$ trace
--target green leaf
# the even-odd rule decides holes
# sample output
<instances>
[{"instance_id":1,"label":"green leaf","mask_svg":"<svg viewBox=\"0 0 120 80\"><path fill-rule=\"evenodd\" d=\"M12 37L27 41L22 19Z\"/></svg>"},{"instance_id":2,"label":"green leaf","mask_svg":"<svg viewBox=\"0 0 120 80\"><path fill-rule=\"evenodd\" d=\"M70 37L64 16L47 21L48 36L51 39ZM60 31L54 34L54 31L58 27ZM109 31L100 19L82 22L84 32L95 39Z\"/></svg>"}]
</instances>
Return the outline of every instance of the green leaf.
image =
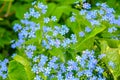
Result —
<instances>
[{"instance_id":1,"label":"green leaf","mask_svg":"<svg viewBox=\"0 0 120 80\"><path fill-rule=\"evenodd\" d=\"M29 80L26 72L23 65L18 62L14 60L10 61L8 69L8 76L10 80Z\"/></svg>"},{"instance_id":2,"label":"green leaf","mask_svg":"<svg viewBox=\"0 0 120 80\"><path fill-rule=\"evenodd\" d=\"M108 43L109 47L114 48L118 48L120 43L120 41L119 40L111 39L106 39L107 43Z\"/></svg>"},{"instance_id":3,"label":"green leaf","mask_svg":"<svg viewBox=\"0 0 120 80\"><path fill-rule=\"evenodd\" d=\"M33 73L31 71L31 67L29 62L24 58L21 56L17 55L14 57L14 61L15 60L23 65L25 70L28 77L28 80L32 80L33 79L32 75L33 77Z\"/></svg>"},{"instance_id":4,"label":"green leaf","mask_svg":"<svg viewBox=\"0 0 120 80\"><path fill-rule=\"evenodd\" d=\"M47 16L50 16L54 11L56 7L56 4L54 3L49 3L48 5L47 14L46 12Z\"/></svg>"},{"instance_id":5,"label":"green leaf","mask_svg":"<svg viewBox=\"0 0 120 80\"><path fill-rule=\"evenodd\" d=\"M101 45L101 53L107 54L106 55L106 56L103 61L104 61L111 72L113 74L114 80L118 80L118 78L120 75L120 49L118 48L110 48L107 43L107 41L103 40L100 41ZM115 64L115 68L110 67L108 64L109 61L111 61Z\"/></svg>"},{"instance_id":6,"label":"green leaf","mask_svg":"<svg viewBox=\"0 0 120 80\"><path fill-rule=\"evenodd\" d=\"M64 5L62 6L60 6L56 7L56 8L53 13L52 15L56 16L57 17L57 21L59 21L64 11L66 14L66 10L69 9L69 6L65 5L67 6Z\"/></svg>"},{"instance_id":7,"label":"green leaf","mask_svg":"<svg viewBox=\"0 0 120 80\"><path fill-rule=\"evenodd\" d=\"M86 38L82 38L79 42L78 40L79 44L78 42L75 48L76 50L80 50L81 51L89 47L88 46L89 44L93 45L91 43L95 42L93 40L96 35L104 30L105 30L106 27L104 26L100 26L102 27L97 27L93 30L91 31L93 32L91 32L84 37ZM87 43L87 44L86 45L86 43Z\"/></svg>"},{"instance_id":8,"label":"green leaf","mask_svg":"<svg viewBox=\"0 0 120 80\"><path fill-rule=\"evenodd\" d=\"M77 0L55 0L61 3L62 4L69 5L67 4L72 4Z\"/></svg>"},{"instance_id":9,"label":"green leaf","mask_svg":"<svg viewBox=\"0 0 120 80\"><path fill-rule=\"evenodd\" d=\"M28 10L30 6L30 4L25 4L21 6L21 4L17 3L13 6L13 7L16 13L17 14L15 14L18 19L23 19L24 15L25 12L28 11Z\"/></svg>"},{"instance_id":10,"label":"green leaf","mask_svg":"<svg viewBox=\"0 0 120 80\"><path fill-rule=\"evenodd\" d=\"M51 55L59 57L64 63L65 61L65 59L64 54L62 50L57 48L53 48L53 49L49 51Z\"/></svg>"}]
</instances>

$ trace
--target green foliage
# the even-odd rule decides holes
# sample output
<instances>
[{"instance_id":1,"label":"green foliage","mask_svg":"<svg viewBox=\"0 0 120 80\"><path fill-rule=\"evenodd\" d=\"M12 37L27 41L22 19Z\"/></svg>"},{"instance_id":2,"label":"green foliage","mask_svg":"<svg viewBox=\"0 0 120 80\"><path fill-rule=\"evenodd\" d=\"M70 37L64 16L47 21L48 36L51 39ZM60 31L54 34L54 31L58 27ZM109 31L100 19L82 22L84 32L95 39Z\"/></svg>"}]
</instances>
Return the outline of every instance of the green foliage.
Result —
<instances>
[{"instance_id":1,"label":"green foliage","mask_svg":"<svg viewBox=\"0 0 120 80\"><path fill-rule=\"evenodd\" d=\"M110 48L105 40L101 40L101 49L102 51L101 52L106 54L106 56L103 61L104 61L109 69L113 75L114 76L114 80L118 80L118 78L120 75L119 71L120 73L120 63L119 65L120 61L120 48ZM107 65L109 61L113 61L115 64L115 68L110 67L112 66ZM114 45L112 42L113 46L117 43L115 43Z\"/></svg>"},{"instance_id":2,"label":"green foliage","mask_svg":"<svg viewBox=\"0 0 120 80\"><path fill-rule=\"evenodd\" d=\"M9 63L8 74L10 80L28 80L27 74L25 70L23 65L18 62L14 60Z\"/></svg>"},{"instance_id":3,"label":"green foliage","mask_svg":"<svg viewBox=\"0 0 120 80\"><path fill-rule=\"evenodd\" d=\"M54 25L58 25L65 24L69 27L70 31L69 33L63 36L58 35L57 37L61 39L64 39L65 37L69 38L71 34L75 34L77 37L78 42L74 44L70 44L69 47L65 48L61 47L61 48L52 47L52 49L46 49L41 45L43 37L43 33L41 29L46 25L45 23L44 25L43 19L39 19L37 20L32 18L30 19L34 21L40 23L40 30L37 30L35 34L37 38L32 38L23 43L23 46L26 46L32 44L37 46L37 50L33 53L35 53L34 57L35 56L39 54L44 54L48 56L55 56L59 58L64 63L71 59L75 60L76 55L81 55L81 52L87 49L94 50L97 52L96 56L97 56L101 53L102 53L106 54L106 58L105 56L102 61L105 65L108 70L109 70L108 73L102 75L104 76L110 73L113 75L114 80L119 80L120 76L120 39L119 41L120 33L119 35L120 27L115 25L118 29L118 31L112 33L108 33L108 28L112 26L114 26L107 22L103 22L100 26L92 26L90 22L83 16L79 15L79 10L81 9L80 5L76 5L79 7L75 7L75 3L73 3L77 0L39 0L48 5L47 13L44 15L42 15L42 18L45 16L51 17L52 16L56 16L57 20L55 23L49 22L51 23L46 26L50 26L54 29ZM31 64L32 66L31 60L26 57L24 53L26 49L18 48L18 50L10 48L11 42L14 39L16 39L16 35L18 35L18 33L13 32L12 28L13 24L24 18L24 13L29 10L30 6L31 8L31 2L34 0L23 0L17 1L13 0L15 1L2 1L0 2L0 6L4 6L4 9L0 8L0 54L0 59L2 60L6 57L8 57L11 61L9 62L8 67L8 78L5 80L33 80L35 76L35 75L31 70ZM109 7L114 7L117 12L115 15L116 17L120 11L120 2L117 0L107 0L106 2L111 6ZM87 26L89 26L92 30L83 37L79 37L79 32L83 30ZM73 13L75 13L76 17L76 22L71 23L70 18ZM95 5L98 0L88 0L92 5L93 9L96 9ZM115 63L115 68L113 68L107 64L111 61ZM12 60L11 59L10 55L14 53L15 52L19 53ZM41 77L45 80L49 80L49 77L46 77L44 74L40 73ZM111 38L115 36L118 35L118 39ZM56 76L53 80L57 80ZM102 3L105 0L101 0ZM110 75L106 77L110 78ZM35 5L34 7L37 9Z\"/></svg>"}]
</instances>

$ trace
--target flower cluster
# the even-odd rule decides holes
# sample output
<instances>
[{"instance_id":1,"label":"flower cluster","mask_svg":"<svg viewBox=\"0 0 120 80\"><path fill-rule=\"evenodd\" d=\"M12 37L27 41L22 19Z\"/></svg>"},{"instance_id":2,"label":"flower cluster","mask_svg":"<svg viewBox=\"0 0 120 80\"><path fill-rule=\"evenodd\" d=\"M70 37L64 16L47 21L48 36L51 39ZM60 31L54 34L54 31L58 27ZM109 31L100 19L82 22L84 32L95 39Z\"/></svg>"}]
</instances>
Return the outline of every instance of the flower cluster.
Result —
<instances>
[{"instance_id":1,"label":"flower cluster","mask_svg":"<svg viewBox=\"0 0 120 80\"><path fill-rule=\"evenodd\" d=\"M34 23L36 22L31 21L24 19L26 20L21 20L21 22L23 26L22 26L19 24L15 24L13 28L14 28L15 31L18 31L18 41L14 42L16 41L12 41L15 43L11 45L12 48L21 47L22 47L22 45L23 43L31 38L36 38L36 34L35 34L37 30L41 29L40 28L40 24L38 23ZM18 27L19 27L19 28L18 29Z\"/></svg>"},{"instance_id":2,"label":"flower cluster","mask_svg":"<svg viewBox=\"0 0 120 80\"><path fill-rule=\"evenodd\" d=\"M7 60L9 59L4 59L2 62L0 59L0 77L3 77L1 78L6 79L7 77L8 72L7 65L9 61Z\"/></svg>"},{"instance_id":3,"label":"flower cluster","mask_svg":"<svg viewBox=\"0 0 120 80\"><path fill-rule=\"evenodd\" d=\"M60 59L54 56L52 58L48 58L48 57L42 54L34 57L33 59L33 63L34 65L32 66L32 70L36 75L34 79L35 80L43 80L43 78L46 77L50 79L51 80L54 78L57 78L59 80L77 80L81 79L85 78L83 79L94 80L105 80L104 76L102 74L104 73L104 69L98 65L98 61L96 56L95 58L95 52L93 50L89 51L90 50L87 50L83 51L83 52L81 56L76 56L76 60L69 60L66 62L65 63L60 61ZM102 56L101 58L103 58ZM44 74L44 77L43 76Z\"/></svg>"},{"instance_id":4,"label":"flower cluster","mask_svg":"<svg viewBox=\"0 0 120 80\"><path fill-rule=\"evenodd\" d=\"M43 26L43 35L42 46L43 46L47 49L51 49L52 46L59 48L60 47L65 47L63 48L68 47L70 47L68 46L72 43L73 44L77 42L77 39L75 34L71 34L70 38L67 38L63 36L69 32L69 28L65 25L61 25L61 27L57 26L54 26L53 30L51 27ZM50 34L51 33L53 34Z\"/></svg>"},{"instance_id":5,"label":"flower cluster","mask_svg":"<svg viewBox=\"0 0 120 80\"><path fill-rule=\"evenodd\" d=\"M55 23L57 19L56 16L51 16L50 18L48 17L40 17L40 15L44 15L47 11L47 6L40 2L38 2L38 5L35 1L33 4L34 6L37 5L37 8L41 10L38 16L38 11L37 13L36 8L30 8L29 12L25 13L25 16L23 20L22 19L20 24L16 23L13 28L15 32L18 32L18 40L16 41L13 40L12 43L14 43L10 46L13 48L19 47L20 48L24 48L25 50L25 52L28 57L28 58L32 58L33 54L36 49L36 48L33 41L33 44L24 45L25 42L31 40L29 39L38 38L36 37L36 33L37 31L42 32L42 35L40 41L41 39L41 44L39 45L41 45L46 49L52 49L52 47L57 47L57 48L61 47L65 48L70 46L70 44L75 44L77 42L77 38L75 34L72 34L68 37L64 36L69 32L69 28L65 25L46 26L51 22L54 22ZM29 21L30 17L33 18L37 19L39 18L43 20L44 25L42 26L40 26L40 22L37 22L30 20Z\"/></svg>"},{"instance_id":6,"label":"flower cluster","mask_svg":"<svg viewBox=\"0 0 120 80\"><path fill-rule=\"evenodd\" d=\"M43 50L49 51L53 49L54 48L64 49L64 50L64 53L68 52L65 50L66 48L70 48L72 44L77 44L77 40L79 37L84 38L85 38L86 34L87 34L91 33L94 28L99 27L103 23L107 24L106 23L106 22L111 23L112 27L108 25L107 27L107 31L110 35L111 34L119 30L117 28L116 26L120 26L119 22L120 18L116 18L114 15L115 11L114 12L113 8L109 8L105 3L97 3L96 6L100 9L94 10L90 10L92 6L88 3L86 3L86 0L82 0L82 8L78 14L74 13L74 10L72 16L67 19L69 19L71 24L75 24L78 20L77 16L83 16L90 24L83 25L79 25L79 26L83 26L78 34L73 32L72 31L69 27L69 25L65 24L57 23L57 17L53 15L49 16L46 16L47 10L47 6L40 2L37 3L36 1L31 4L35 7L34 8L30 8L29 11L24 14L24 19L20 21L22 22L19 24L15 24L13 28L15 32L18 32L18 40L16 41L12 40L13 44L10 46L13 48L17 48L15 47L21 48L23 49L29 59L32 60L32 69L31 71L36 74L34 80L44 80L44 78L48 78L51 80L55 78L59 80L77 80L81 79L90 80L105 80L105 78L103 74L105 70L104 71L104 67L99 66L99 58L100 60L106 55L104 54L100 55L96 58L95 53L93 50L86 50L81 53L81 56L77 55L75 60L67 60L66 62L62 62L60 59L55 56L51 57L48 53L49 57L44 55L44 54L39 55L38 53L45 53L45 51ZM109 66L114 67L114 63L110 62L109 61ZM29 41L28 42L28 43L25 42Z\"/></svg>"}]
</instances>

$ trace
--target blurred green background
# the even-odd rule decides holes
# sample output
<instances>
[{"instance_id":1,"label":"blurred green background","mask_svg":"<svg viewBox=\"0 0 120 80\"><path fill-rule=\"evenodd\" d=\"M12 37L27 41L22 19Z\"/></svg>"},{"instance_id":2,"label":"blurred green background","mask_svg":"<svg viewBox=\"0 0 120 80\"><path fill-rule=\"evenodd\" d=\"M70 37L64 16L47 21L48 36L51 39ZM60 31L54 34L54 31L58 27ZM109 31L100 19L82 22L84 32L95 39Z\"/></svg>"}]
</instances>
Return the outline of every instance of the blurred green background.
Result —
<instances>
[{"instance_id":1,"label":"blurred green background","mask_svg":"<svg viewBox=\"0 0 120 80\"><path fill-rule=\"evenodd\" d=\"M20 19L22 19L24 15L25 12L28 11L29 7L30 7L32 2L36 0L0 0L0 59L2 59L6 57L8 58L11 55L15 52L15 49L12 49L11 46L11 42L13 39L17 39L17 33L14 32L12 28L14 24L15 23L20 21ZM95 7L95 4L98 2L106 2L109 6L114 8L117 13L116 14L116 15L120 14L120 0L87 0L87 2L88 2L93 6L91 7ZM52 2L61 1L59 0L43 0L46 1L48 3L52 1ZM38 0L40 1L42 0ZM65 0L61 0L63 1ZM69 1L71 0L67 0Z\"/></svg>"}]
</instances>

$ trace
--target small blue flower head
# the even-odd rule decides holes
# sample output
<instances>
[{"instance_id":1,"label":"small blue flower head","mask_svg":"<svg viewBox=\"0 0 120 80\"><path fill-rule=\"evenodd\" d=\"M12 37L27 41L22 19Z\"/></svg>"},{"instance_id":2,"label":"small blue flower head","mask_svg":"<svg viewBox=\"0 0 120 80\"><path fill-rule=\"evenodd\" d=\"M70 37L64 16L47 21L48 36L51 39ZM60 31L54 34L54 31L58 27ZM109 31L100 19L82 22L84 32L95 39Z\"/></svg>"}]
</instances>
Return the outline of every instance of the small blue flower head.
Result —
<instances>
[{"instance_id":1,"label":"small blue flower head","mask_svg":"<svg viewBox=\"0 0 120 80\"><path fill-rule=\"evenodd\" d=\"M51 16L51 20L55 22L57 20L56 16Z\"/></svg>"},{"instance_id":2,"label":"small blue flower head","mask_svg":"<svg viewBox=\"0 0 120 80\"><path fill-rule=\"evenodd\" d=\"M60 69L62 73L66 72L66 68L64 63L61 63L60 65Z\"/></svg>"},{"instance_id":3,"label":"small blue flower head","mask_svg":"<svg viewBox=\"0 0 120 80\"><path fill-rule=\"evenodd\" d=\"M86 75L88 77L92 77L93 73L92 74L92 70L86 70L84 71L84 75Z\"/></svg>"},{"instance_id":4,"label":"small blue flower head","mask_svg":"<svg viewBox=\"0 0 120 80\"><path fill-rule=\"evenodd\" d=\"M46 69L45 67L45 72L43 73L47 76L50 74L51 70L51 68L47 67Z\"/></svg>"},{"instance_id":5,"label":"small blue flower head","mask_svg":"<svg viewBox=\"0 0 120 80\"><path fill-rule=\"evenodd\" d=\"M61 42L59 41L61 40L57 39L55 41L55 45L57 48L60 47Z\"/></svg>"},{"instance_id":6,"label":"small blue flower head","mask_svg":"<svg viewBox=\"0 0 120 80\"><path fill-rule=\"evenodd\" d=\"M32 5L35 5L36 3L36 1L32 2Z\"/></svg>"},{"instance_id":7,"label":"small blue flower head","mask_svg":"<svg viewBox=\"0 0 120 80\"><path fill-rule=\"evenodd\" d=\"M84 75L84 71L79 71L78 73L77 71L77 76L80 77Z\"/></svg>"},{"instance_id":8,"label":"small blue flower head","mask_svg":"<svg viewBox=\"0 0 120 80\"><path fill-rule=\"evenodd\" d=\"M101 6L104 10L105 9L109 6L105 3L102 3Z\"/></svg>"},{"instance_id":9,"label":"small blue flower head","mask_svg":"<svg viewBox=\"0 0 120 80\"><path fill-rule=\"evenodd\" d=\"M36 46L32 45L28 45L26 49L27 51L32 50L30 51L35 51L36 50Z\"/></svg>"},{"instance_id":10,"label":"small blue flower head","mask_svg":"<svg viewBox=\"0 0 120 80\"><path fill-rule=\"evenodd\" d=\"M34 73L38 73L39 69L37 64L34 64L32 68L32 70Z\"/></svg>"},{"instance_id":11,"label":"small blue flower head","mask_svg":"<svg viewBox=\"0 0 120 80\"><path fill-rule=\"evenodd\" d=\"M85 15L87 11L88 10L81 9L83 10L80 10L79 14L81 15Z\"/></svg>"},{"instance_id":12,"label":"small blue flower head","mask_svg":"<svg viewBox=\"0 0 120 80\"><path fill-rule=\"evenodd\" d=\"M43 26L43 32L47 33L48 32L53 30L51 28L47 26Z\"/></svg>"},{"instance_id":13,"label":"small blue flower head","mask_svg":"<svg viewBox=\"0 0 120 80\"><path fill-rule=\"evenodd\" d=\"M100 25L100 22L97 20L90 20L90 21L93 26L96 25Z\"/></svg>"},{"instance_id":14,"label":"small blue flower head","mask_svg":"<svg viewBox=\"0 0 120 80\"><path fill-rule=\"evenodd\" d=\"M86 36L85 35L85 34L82 30L80 33L79 31L79 36L82 37Z\"/></svg>"},{"instance_id":15,"label":"small blue flower head","mask_svg":"<svg viewBox=\"0 0 120 80\"><path fill-rule=\"evenodd\" d=\"M69 32L69 28L65 25L62 25L61 30L58 32L62 35L64 35Z\"/></svg>"},{"instance_id":16,"label":"small blue flower head","mask_svg":"<svg viewBox=\"0 0 120 80\"><path fill-rule=\"evenodd\" d=\"M77 41L77 39L75 34L71 34L70 38L71 36L71 41L74 45Z\"/></svg>"},{"instance_id":17,"label":"small blue flower head","mask_svg":"<svg viewBox=\"0 0 120 80\"><path fill-rule=\"evenodd\" d=\"M38 75L36 75L34 79L35 80L42 80L40 76Z\"/></svg>"},{"instance_id":18,"label":"small blue flower head","mask_svg":"<svg viewBox=\"0 0 120 80\"><path fill-rule=\"evenodd\" d=\"M90 29L87 25L87 27L85 27L85 32L91 32L91 27Z\"/></svg>"},{"instance_id":19,"label":"small blue flower head","mask_svg":"<svg viewBox=\"0 0 120 80\"><path fill-rule=\"evenodd\" d=\"M19 24L15 24L13 27L14 31L16 32L22 29L22 26Z\"/></svg>"},{"instance_id":20,"label":"small blue flower head","mask_svg":"<svg viewBox=\"0 0 120 80\"><path fill-rule=\"evenodd\" d=\"M70 18L70 22L75 22L76 19L75 16L71 16Z\"/></svg>"},{"instance_id":21,"label":"small blue flower head","mask_svg":"<svg viewBox=\"0 0 120 80\"><path fill-rule=\"evenodd\" d=\"M49 68L53 68L55 70L58 68L58 64L55 62L59 59L58 58L54 56L55 57L51 57L53 58L49 61L51 62L48 62L48 64Z\"/></svg>"},{"instance_id":22,"label":"small blue flower head","mask_svg":"<svg viewBox=\"0 0 120 80\"><path fill-rule=\"evenodd\" d=\"M99 6L102 5L98 2L97 1L96 6Z\"/></svg>"},{"instance_id":23,"label":"small blue flower head","mask_svg":"<svg viewBox=\"0 0 120 80\"><path fill-rule=\"evenodd\" d=\"M86 2L86 0L81 0L82 2Z\"/></svg>"},{"instance_id":24,"label":"small blue flower head","mask_svg":"<svg viewBox=\"0 0 120 80\"><path fill-rule=\"evenodd\" d=\"M103 70L100 66L97 66L96 69L98 72L98 73L102 74L104 72L104 68Z\"/></svg>"},{"instance_id":25,"label":"small blue flower head","mask_svg":"<svg viewBox=\"0 0 120 80\"><path fill-rule=\"evenodd\" d=\"M51 20L47 17L45 18L44 19L44 23L47 23Z\"/></svg>"},{"instance_id":26,"label":"small blue flower head","mask_svg":"<svg viewBox=\"0 0 120 80\"><path fill-rule=\"evenodd\" d=\"M117 31L117 28L113 26L114 27L108 28L108 32L111 33Z\"/></svg>"},{"instance_id":27,"label":"small blue flower head","mask_svg":"<svg viewBox=\"0 0 120 80\"><path fill-rule=\"evenodd\" d=\"M34 13L33 17L34 17L38 19L40 17L40 13L38 11Z\"/></svg>"},{"instance_id":28,"label":"small blue flower head","mask_svg":"<svg viewBox=\"0 0 120 80\"><path fill-rule=\"evenodd\" d=\"M101 16L105 13L104 10L100 9L98 12Z\"/></svg>"},{"instance_id":29,"label":"small blue flower head","mask_svg":"<svg viewBox=\"0 0 120 80\"><path fill-rule=\"evenodd\" d=\"M44 15L47 11L46 8L47 10L47 5L45 5L42 3L38 3L38 8L41 9L41 10Z\"/></svg>"},{"instance_id":30,"label":"small blue flower head","mask_svg":"<svg viewBox=\"0 0 120 80\"><path fill-rule=\"evenodd\" d=\"M27 12L24 14L24 17L25 19L29 19L31 15Z\"/></svg>"},{"instance_id":31,"label":"small blue flower head","mask_svg":"<svg viewBox=\"0 0 120 80\"><path fill-rule=\"evenodd\" d=\"M67 71L72 71L73 70L77 71L78 70L78 66L77 62L75 62L71 60L69 60L67 64L68 64Z\"/></svg>"},{"instance_id":32,"label":"small blue flower head","mask_svg":"<svg viewBox=\"0 0 120 80\"><path fill-rule=\"evenodd\" d=\"M44 66L48 60L48 57L44 55L41 55L39 64L37 65L42 66Z\"/></svg>"},{"instance_id":33,"label":"small blue flower head","mask_svg":"<svg viewBox=\"0 0 120 80\"><path fill-rule=\"evenodd\" d=\"M92 6L88 3L84 3L83 6L84 9L90 9L91 7Z\"/></svg>"},{"instance_id":34,"label":"small blue flower head","mask_svg":"<svg viewBox=\"0 0 120 80\"><path fill-rule=\"evenodd\" d=\"M57 74L57 76L58 80L63 80L62 72L59 71Z\"/></svg>"},{"instance_id":35,"label":"small blue flower head","mask_svg":"<svg viewBox=\"0 0 120 80\"><path fill-rule=\"evenodd\" d=\"M34 8L30 8L29 11L31 16L34 16L35 12L35 9Z\"/></svg>"},{"instance_id":36,"label":"small blue flower head","mask_svg":"<svg viewBox=\"0 0 120 80\"><path fill-rule=\"evenodd\" d=\"M115 64L111 61L107 63L109 64L108 65L113 68L115 68Z\"/></svg>"},{"instance_id":37,"label":"small blue flower head","mask_svg":"<svg viewBox=\"0 0 120 80\"><path fill-rule=\"evenodd\" d=\"M101 59L106 56L106 54L102 54L97 57L100 59Z\"/></svg>"},{"instance_id":38,"label":"small blue flower head","mask_svg":"<svg viewBox=\"0 0 120 80\"><path fill-rule=\"evenodd\" d=\"M15 53L13 53L11 57L13 58L18 54Z\"/></svg>"},{"instance_id":39,"label":"small blue flower head","mask_svg":"<svg viewBox=\"0 0 120 80\"><path fill-rule=\"evenodd\" d=\"M3 77L1 78L6 79L7 77L7 72L8 70L7 65L9 61L8 59L4 59L2 62L0 59L0 77Z\"/></svg>"}]
</instances>

